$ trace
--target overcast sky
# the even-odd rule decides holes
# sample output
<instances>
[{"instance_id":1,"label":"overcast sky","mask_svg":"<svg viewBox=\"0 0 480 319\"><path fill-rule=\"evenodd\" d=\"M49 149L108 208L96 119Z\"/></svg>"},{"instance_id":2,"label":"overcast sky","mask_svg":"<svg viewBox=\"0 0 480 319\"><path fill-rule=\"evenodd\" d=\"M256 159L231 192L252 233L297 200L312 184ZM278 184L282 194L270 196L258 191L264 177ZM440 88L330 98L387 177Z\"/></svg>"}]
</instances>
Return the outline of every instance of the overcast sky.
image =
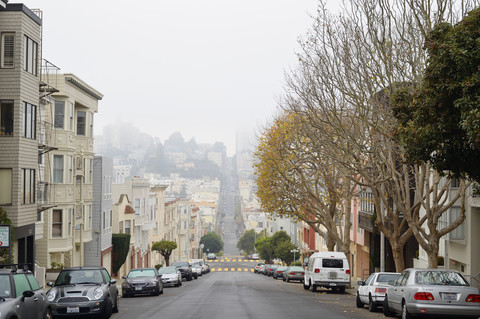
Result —
<instances>
[{"instance_id":1,"label":"overcast sky","mask_svg":"<svg viewBox=\"0 0 480 319\"><path fill-rule=\"evenodd\" d=\"M41 9L43 13L43 57L59 67L62 73L73 73L104 95L95 118L95 132L99 135L106 124L118 122L130 122L141 131L160 138L162 142L174 132L181 132L186 141L194 136L197 143L225 142L229 156L234 153L235 134L238 129L255 128L266 124L276 112L276 99L282 92L285 71L296 64L297 39L309 29L313 22L309 14L315 14L318 0L159 0L153 1L99 0L68 1L64 0L24 0L24 4L31 9Z\"/></svg>"}]
</instances>

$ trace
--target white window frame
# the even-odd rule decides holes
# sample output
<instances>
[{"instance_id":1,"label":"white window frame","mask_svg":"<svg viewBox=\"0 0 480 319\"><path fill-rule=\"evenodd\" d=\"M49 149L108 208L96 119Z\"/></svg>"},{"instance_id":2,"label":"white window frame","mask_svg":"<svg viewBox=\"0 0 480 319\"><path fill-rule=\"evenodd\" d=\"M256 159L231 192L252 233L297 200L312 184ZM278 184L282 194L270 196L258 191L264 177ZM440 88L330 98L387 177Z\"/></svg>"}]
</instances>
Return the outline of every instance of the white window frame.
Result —
<instances>
[{"instance_id":1,"label":"white window frame","mask_svg":"<svg viewBox=\"0 0 480 319\"><path fill-rule=\"evenodd\" d=\"M53 155L52 175L52 179L54 184L60 184L64 183L64 155ZM56 167L56 163L61 163L62 167ZM56 158L60 159L57 161L55 161L55 157ZM60 177L60 179L57 178Z\"/></svg>"}]
</instances>

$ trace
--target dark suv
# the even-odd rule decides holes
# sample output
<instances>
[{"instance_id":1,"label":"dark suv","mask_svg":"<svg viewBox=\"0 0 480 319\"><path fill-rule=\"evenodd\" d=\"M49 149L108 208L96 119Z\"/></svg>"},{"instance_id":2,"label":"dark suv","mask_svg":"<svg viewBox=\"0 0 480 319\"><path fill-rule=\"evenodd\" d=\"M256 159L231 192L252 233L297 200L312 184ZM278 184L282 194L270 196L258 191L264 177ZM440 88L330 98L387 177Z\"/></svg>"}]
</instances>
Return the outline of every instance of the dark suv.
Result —
<instances>
[{"instance_id":1,"label":"dark suv","mask_svg":"<svg viewBox=\"0 0 480 319\"><path fill-rule=\"evenodd\" d=\"M188 281L191 281L193 277L193 275L191 267L189 263L185 261L175 261L177 262L173 262L171 266L173 266L177 268L181 273L182 274L182 278L184 278Z\"/></svg>"},{"instance_id":2,"label":"dark suv","mask_svg":"<svg viewBox=\"0 0 480 319\"><path fill-rule=\"evenodd\" d=\"M52 316L44 290L40 288L32 272L26 269L18 269L18 264L14 265L8 265L11 269L0 269L0 317L3 318L41 319L45 318L50 319ZM7 265L1 265L3 267Z\"/></svg>"}]
</instances>

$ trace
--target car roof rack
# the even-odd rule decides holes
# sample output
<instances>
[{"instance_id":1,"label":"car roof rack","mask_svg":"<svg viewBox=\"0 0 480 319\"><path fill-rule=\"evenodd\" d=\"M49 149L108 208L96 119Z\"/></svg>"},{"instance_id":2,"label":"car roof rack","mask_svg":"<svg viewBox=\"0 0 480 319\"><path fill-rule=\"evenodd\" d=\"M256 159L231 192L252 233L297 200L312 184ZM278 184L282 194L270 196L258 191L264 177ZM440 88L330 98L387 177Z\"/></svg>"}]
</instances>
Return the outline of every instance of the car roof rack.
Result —
<instances>
[{"instance_id":1,"label":"car roof rack","mask_svg":"<svg viewBox=\"0 0 480 319\"><path fill-rule=\"evenodd\" d=\"M11 269L12 274L13 273L15 273L19 270L17 269L21 269L26 272L30 271L30 266L33 264L29 263L18 263L16 264L0 264L0 269L5 269L3 268Z\"/></svg>"}]
</instances>

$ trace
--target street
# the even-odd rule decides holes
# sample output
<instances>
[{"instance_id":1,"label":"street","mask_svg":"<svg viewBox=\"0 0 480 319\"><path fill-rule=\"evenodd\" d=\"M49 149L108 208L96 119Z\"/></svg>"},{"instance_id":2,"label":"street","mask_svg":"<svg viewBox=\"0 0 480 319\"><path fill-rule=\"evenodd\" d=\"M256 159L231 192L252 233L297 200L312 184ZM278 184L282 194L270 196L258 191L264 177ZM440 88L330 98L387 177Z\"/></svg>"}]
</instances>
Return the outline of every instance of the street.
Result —
<instances>
[{"instance_id":1,"label":"street","mask_svg":"<svg viewBox=\"0 0 480 319\"><path fill-rule=\"evenodd\" d=\"M305 291L302 284L297 282L288 283L258 274L253 273L253 268L256 262L239 260L235 257L221 258L217 261L209 261L212 271L190 282L183 282L183 286L178 288L165 288L164 294L159 296L144 296L120 299L119 313L113 314L113 319L126 318L146 319L151 318L264 318L356 318L384 318L381 312L371 313L366 309L358 309L355 305L355 296L348 294L335 294L325 290L314 293L310 291Z\"/></svg>"}]
</instances>

